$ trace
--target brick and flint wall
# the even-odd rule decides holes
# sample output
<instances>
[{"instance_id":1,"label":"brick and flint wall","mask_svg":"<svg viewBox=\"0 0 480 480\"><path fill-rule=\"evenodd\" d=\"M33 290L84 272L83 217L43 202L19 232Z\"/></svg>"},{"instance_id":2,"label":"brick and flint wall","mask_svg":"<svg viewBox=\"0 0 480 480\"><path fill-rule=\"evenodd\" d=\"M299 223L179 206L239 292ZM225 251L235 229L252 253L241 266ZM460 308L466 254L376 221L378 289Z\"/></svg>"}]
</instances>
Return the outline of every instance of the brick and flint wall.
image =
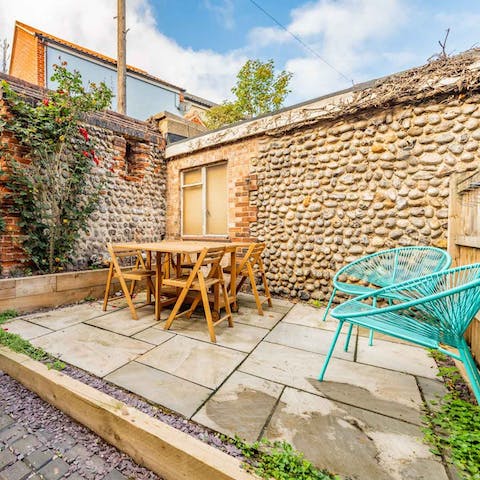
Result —
<instances>
[{"instance_id":1,"label":"brick and flint wall","mask_svg":"<svg viewBox=\"0 0 480 480\"><path fill-rule=\"evenodd\" d=\"M346 263L381 249L407 245L429 245L447 247L449 184L451 172L480 169L480 94L473 89L462 93L430 95L423 100L359 110L352 114L330 114L342 102L350 101L348 93L233 126L167 147L168 176L167 187L167 235L180 235L180 174L183 169L220 160L228 161L228 216L229 235L232 240L247 238L266 242L267 246L264 256L269 284L274 293L304 300L312 299L325 300L330 293L332 276ZM328 113L328 119L322 119L321 111Z\"/></svg>"},{"instance_id":2,"label":"brick and flint wall","mask_svg":"<svg viewBox=\"0 0 480 480\"><path fill-rule=\"evenodd\" d=\"M165 196L166 174L163 139L149 124L111 112L107 112L90 116L84 125L96 144L96 154L100 160L100 165L93 168L92 175L104 182L98 206L89 219L86 231L82 232L74 250L71 268L80 269L99 261L106 255L106 242L160 240L165 235L165 224L166 202ZM22 233L18 225L17 218L11 213L7 189L5 184L6 176L0 179L0 213L6 223L6 229L0 236L0 263L5 274L11 269L26 268L24 253L21 248ZM2 75L16 91L34 99L41 99L44 91L38 87L8 76ZM16 140L9 132L4 132L1 141L7 143L9 151L18 161L22 161L25 153ZM3 170L6 166L5 158L1 157L0 165ZM3 101L0 105L2 113L8 112Z\"/></svg>"}]
</instances>

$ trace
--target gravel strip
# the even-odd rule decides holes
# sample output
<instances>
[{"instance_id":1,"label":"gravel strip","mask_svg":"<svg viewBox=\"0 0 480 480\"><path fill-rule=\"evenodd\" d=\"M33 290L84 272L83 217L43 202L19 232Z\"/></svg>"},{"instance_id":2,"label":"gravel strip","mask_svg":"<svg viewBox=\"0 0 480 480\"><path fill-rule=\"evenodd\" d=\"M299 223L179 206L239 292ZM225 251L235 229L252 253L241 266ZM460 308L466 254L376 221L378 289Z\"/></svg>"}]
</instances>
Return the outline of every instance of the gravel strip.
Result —
<instances>
[{"instance_id":1,"label":"gravel strip","mask_svg":"<svg viewBox=\"0 0 480 480\"><path fill-rule=\"evenodd\" d=\"M67 462L68 470L62 478L80 478L88 480L99 480L109 478L123 478L143 480L161 480L161 478L149 470L136 464L130 457L104 441L91 431L73 420L68 416L49 404L4 373L0 371L0 413L10 415L16 423L15 427L22 433L21 438L28 439L33 435L42 445L37 450L48 449L55 453L55 459L51 462ZM14 451L16 449L6 442L10 450L16 453L18 464L22 461L25 455Z\"/></svg>"}]
</instances>

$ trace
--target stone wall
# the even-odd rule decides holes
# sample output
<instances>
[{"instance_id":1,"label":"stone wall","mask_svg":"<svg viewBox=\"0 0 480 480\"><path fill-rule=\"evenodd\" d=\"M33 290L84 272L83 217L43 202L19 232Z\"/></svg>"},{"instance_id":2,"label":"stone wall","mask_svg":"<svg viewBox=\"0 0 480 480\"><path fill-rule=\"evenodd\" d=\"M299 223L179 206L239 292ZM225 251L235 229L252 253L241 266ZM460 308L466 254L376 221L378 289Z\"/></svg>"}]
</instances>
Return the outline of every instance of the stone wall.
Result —
<instances>
[{"instance_id":1,"label":"stone wall","mask_svg":"<svg viewBox=\"0 0 480 480\"><path fill-rule=\"evenodd\" d=\"M250 202L257 207L258 217L251 225L251 235L267 243L266 262L270 284L274 292L304 299L324 299L331 291L331 279L339 268L360 256L385 248L407 245L430 245L446 247L448 215L449 178L451 172L479 168L480 112L480 95L474 95L467 99L430 102L426 105L363 113L360 118L347 118L337 123L329 122L276 138L266 137L262 140L258 157L252 160L251 171L258 176L258 190L251 193Z\"/></svg>"},{"instance_id":2,"label":"stone wall","mask_svg":"<svg viewBox=\"0 0 480 480\"><path fill-rule=\"evenodd\" d=\"M331 294L334 273L348 262L381 249L407 245L447 246L449 184L451 172L479 169L480 113L480 96L474 88L457 92L439 93L382 105L345 114L341 106L351 98L352 92L342 92L329 98L324 97L270 116L262 117L169 146L166 151L168 166L167 194L168 210L167 235L179 236L179 180L182 169L220 159L228 161L229 179L229 235L232 240L238 239L238 225L244 237L267 242L264 256L269 283L274 293L294 298L324 300ZM438 84L445 84L441 77L436 77ZM418 82L419 88L429 83Z\"/></svg>"},{"instance_id":3,"label":"stone wall","mask_svg":"<svg viewBox=\"0 0 480 480\"><path fill-rule=\"evenodd\" d=\"M103 185L98 206L89 219L86 231L82 233L73 254L71 268L80 269L100 261L106 254L106 242L160 240L165 234L166 201L165 196L166 174L163 139L149 124L111 112L88 116L85 126L97 146L96 153L100 161L99 166L93 166L92 175L96 181L101 180ZM0 263L4 272L25 267L25 256L21 248L22 233L17 223L17 218L11 213L4 177L0 181L0 212L6 223L6 229L0 236ZM34 100L42 99L43 89L6 75L0 75L0 78L5 78L16 91ZM20 161L25 153L10 133L4 132L0 140L8 144L10 153ZM0 158L0 167L5 167L5 158ZM5 107L0 98L0 109L5 112Z\"/></svg>"}]
</instances>

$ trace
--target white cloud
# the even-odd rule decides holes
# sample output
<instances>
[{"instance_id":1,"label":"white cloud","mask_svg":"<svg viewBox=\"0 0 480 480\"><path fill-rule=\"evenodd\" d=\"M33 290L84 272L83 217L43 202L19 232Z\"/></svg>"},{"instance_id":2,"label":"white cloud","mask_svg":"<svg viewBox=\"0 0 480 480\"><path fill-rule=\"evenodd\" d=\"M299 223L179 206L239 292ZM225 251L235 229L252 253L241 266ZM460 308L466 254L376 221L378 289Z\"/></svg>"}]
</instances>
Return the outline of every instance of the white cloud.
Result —
<instances>
[{"instance_id":1,"label":"white cloud","mask_svg":"<svg viewBox=\"0 0 480 480\"><path fill-rule=\"evenodd\" d=\"M407 17L407 11L404 0L316 0L291 11L291 21L286 27L288 31L302 39L321 59L308 52L290 35L279 27L257 28L251 31L250 42L264 46L288 43L289 47L298 46L298 55L286 61L286 68L293 73L291 101L298 101L351 86L350 79L354 79L357 83L364 80L362 72L369 63L378 62L381 52L373 52L369 50L369 42L381 39L390 35L400 27Z\"/></svg>"},{"instance_id":2,"label":"white cloud","mask_svg":"<svg viewBox=\"0 0 480 480\"><path fill-rule=\"evenodd\" d=\"M225 28L229 30L233 29L235 25L235 18L234 5L232 0L204 0L204 4L206 8L213 12L220 24Z\"/></svg>"},{"instance_id":3,"label":"white cloud","mask_svg":"<svg viewBox=\"0 0 480 480\"><path fill-rule=\"evenodd\" d=\"M234 84L236 74L246 59L239 51L222 54L209 50L196 50L183 48L157 30L149 0L128 0L127 5L127 62L167 81L185 88L192 93L218 102L230 95L230 88ZM116 0L84 0L80 2L72 0L43 0L36 3L30 0L0 1L0 37L7 37L11 44L15 19L51 34L112 57L116 58Z\"/></svg>"}]
</instances>

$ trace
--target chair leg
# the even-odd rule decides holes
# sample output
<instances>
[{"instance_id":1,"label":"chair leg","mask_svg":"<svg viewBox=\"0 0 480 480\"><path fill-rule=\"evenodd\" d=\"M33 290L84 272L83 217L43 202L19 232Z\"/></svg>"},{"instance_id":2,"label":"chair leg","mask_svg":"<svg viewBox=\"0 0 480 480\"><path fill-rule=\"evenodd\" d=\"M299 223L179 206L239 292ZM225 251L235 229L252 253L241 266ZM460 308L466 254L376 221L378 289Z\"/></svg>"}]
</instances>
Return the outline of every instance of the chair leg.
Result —
<instances>
[{"instance_id":1,"label":"chair leg","mask_svg":"<svg viewBox=\"0 0 480 480\"><path fill-rule=\"evenodd\" d=\"M138 316L134 305L127 285L124 279L120 275L119 279L122 289L125 295L125 298L129 307L132 317L134 320L138 320Z\"/></svg>"},{"instance_id":2,"label":"chair leg","mask_svg":"<svg viewBox=\"0 0 480 480\"><path fill-rule=\"evenodd\" d=\"M111 283L113 276L113 265L111 262L107 278L103 306L103 311L106 311L110 291Z\"/></svg>"},{"instance_id":3,"label":"chair leg","mask_svg":"<svg viewBox=\"0 0 480 480\"><path fill-rule=\"evenodd\" d=\"M216 343L216 337L214 329L211 311L209 303L208 295L205 282L202 274L198 276L200 290L206 318L207 326L209 331L210 339L212 343Z\"/></svg>"},{"instance_id":4,"label":"chair leg","mask_svg":"<svg viewBox=\"0 0 480 480\"><path fill-rule=\"evenodd\" d=\"M349 328L348 330L346 339L344 347L344 351L347 352L349 347L349 343L351 338L352 328L353 330L353 324L351 323L349 324Z\"/></svg>"},{"instance_id":5,"label":"chair leg","mask_svg":"<svg viewBox=\"0 0 480 480\"><path fill-rule=\"evenodd\" d=\"M199 292L193 301L189 309L186 313L185 315L187 319L190 319L191 316L194 312L201 300L202 299L201 294Z\"/></svg>"},{"instance_id":6,"label":"chair leg","mask_svg":"<svg viewBox=\"0 0 480 480\"><path fill-rule=\"evenodd\" d=\"M468 377L470 381L474 395L475 395L477 402L480 406L480 374L466 342L462 339L463 340L461 345L458 349Z\"/></svg>"},{"instance_id":7,"label":"chair leg","mask_svg":"<svg viewBox=\"0 0 480 480\"><path fill-rule=\"evenodd\" d=\"M185 299L187 295L189 290L189 286L183 289L178 298L165 324L164 329L167 330L169 329L174 320L177 315L179 310Z\"/></svg>"},{"instance_id":8,"label":"chair leg","mask_svg":"<svg viewBox=\"0 0 480 480\"><path fill-rule=\"evenodd\" d=\"M233 327L234 326L231 308L230 306L228 294L227 289L224 282L222 280L221 286L223 293L225 307L228 319L228 323L229 327Z\"/></svg>"},{"instance_id":9,"label":"chair leg","mask_svg":"<svg viewBox=\"0 0 480 480\"><path fill-rule=\"evenodd\" d=\"M250 263L248 261L247 266L248 274L255 300L257 308L258 314L260 315L264 315L263 308L262 310L262 305L257 287L256 286L255 277L253 269Z\"/></svg>"},{"instance_id":10,"label":"chair leg","mask_svg":"<svg viewBox=\"0 0 480 480\"><path fill-rule=\"evenodd\" d=\"M369 336L369 340L368 344L369 346L373 346L374 331L372 330L370 330ZM372 303L373 307L376 307L377 302L377 298L375 297L374 296ZM391 300L390 299L389 304L391 304Z\"/></svg>"},{"instance_id":11,"label":"chair leg","mask_svg":"<svg viewBox=\"0 0 480 480\"><path fill-rule=\"evenodd\" d=\"M333 353L338 338L343 326L343 321L340 321L338 326L331 344L327 355L323 366L319 376L318 379L320 382L323 381L325 373L331 357Z\"/></svg>"},{"instance_id":12,"label":"chair leg","mask_svg":"<svg viewBox=\"0 0 480 480\"><path fill-rule=\"evenodd\" d=\"M326 321L327 316L330 309L336 293L337 289L335 288L334 288L328 303L322 320L325 321Z\"/></svg>"},{"instance_id":13,"label":"chair leg","mask_svg":"<svg viewBox=\"0 0 480 480\"><path fill-rule=\"evenodd\" d=\"M272 301L271 296L266 277L266 275L263 262L261 258L259 258L259 263L260 271L264 287L266 298L267 298L269 307L272 307Z\"/></svg>"}]
</instances>

